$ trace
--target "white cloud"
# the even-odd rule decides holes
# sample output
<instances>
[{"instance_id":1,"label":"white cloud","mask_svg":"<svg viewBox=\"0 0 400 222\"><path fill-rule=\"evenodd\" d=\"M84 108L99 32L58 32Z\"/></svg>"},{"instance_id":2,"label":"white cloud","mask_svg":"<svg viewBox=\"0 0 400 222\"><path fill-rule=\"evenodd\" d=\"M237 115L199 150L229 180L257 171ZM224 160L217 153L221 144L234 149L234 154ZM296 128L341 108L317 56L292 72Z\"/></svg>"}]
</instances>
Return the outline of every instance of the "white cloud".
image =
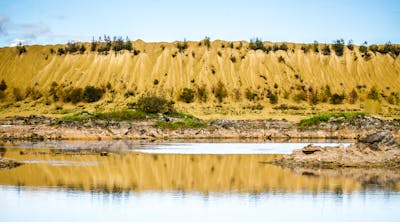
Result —
<instances>
[{"instance_id":1,"label":"white cloud","mask_svg":"<svg viewBox=\"0 0 400 222\"><path fill-rule=\"evenodd\" d=\"M12 40L11 44L10 45L11 47L15 47L16 46L20 43L22 44L26 43L26 40L15 38L17 39Z\"/></svg>"}]
</instances>

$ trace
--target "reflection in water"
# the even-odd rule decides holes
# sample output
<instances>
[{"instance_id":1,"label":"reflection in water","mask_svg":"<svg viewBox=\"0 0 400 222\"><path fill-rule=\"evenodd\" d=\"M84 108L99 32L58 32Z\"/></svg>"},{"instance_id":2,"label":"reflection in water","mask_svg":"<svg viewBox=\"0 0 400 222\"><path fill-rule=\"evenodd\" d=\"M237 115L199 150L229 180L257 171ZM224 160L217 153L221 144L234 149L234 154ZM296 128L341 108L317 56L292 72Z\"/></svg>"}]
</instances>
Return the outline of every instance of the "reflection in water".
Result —
<instances>
[{"instance_id":1,"label":"reflection in water","mask_svg":"<svg viewBox=\"0 0 400 222\"><path fill-rule=\"evenodd\" d=\"M397 221L400 216L400 194L396 192L390 192L374 191L337 194L331 192L313 193L306 192L296 193L217 193L153 192L141 192L113 193L70 191L62 189L36 189L6 186L0 186L0 205L2 221L28 221L55 221L140 221L246 221L372 221Z\"/></svg>"},{"instance_id":2,"label":"reflection in water","mask_svg":"<svg viewBox=\"0 0 400 222\"><path fill-rule=\"evenodd\" d=\"M292 152L292 150L301 148L311 143L320 146L335 146L339 144L348 145L350 141L324 141L312 140L292 142L288 141L284 142L256 142L248 143L235 141L233 142L229 142L222 140L216 140L218 141L197 142L199 141L171 142L158 142L136 141L51 141L29 142L19 142L16 144L8 144L3 147L16 147L28 149L37 149L48 148L56 152L61 152L64 150L81 152L87 150L93 151L97 150L128 151L151 153L192 154L288 154Z\"/></svg>"},{"instance_id":3,"label":"reflection in water","mask_svg":"<svg viewBox=\"0 0 400 222\"><path fill-rule=\"evenodd\" d=\"M103 153L98 151L82 150L78 152L65 150L61 152L50 149L27 149L7 148L6 157L28 163L14 169L0 171L0 184L5 185L40 187L58 187L90 191L100 191L118 193L130 191L193 191L205 193L214 192L247 192L251 193L272 192L286 192L307 191L316 192L331 191L338 194L369 188L361 179L341 174L325 174L321 171L305 171L295 172L265 163L280 155L194 155L172 154L149 154L120 151L116 151ZM389 187L380 186L371 188L376 189L400 190L399 180L393 180ZM398 178L398 174L391 172L390 176L384 171L376 174L386 175L390 178Z\"/></svg>"}]
</instances>

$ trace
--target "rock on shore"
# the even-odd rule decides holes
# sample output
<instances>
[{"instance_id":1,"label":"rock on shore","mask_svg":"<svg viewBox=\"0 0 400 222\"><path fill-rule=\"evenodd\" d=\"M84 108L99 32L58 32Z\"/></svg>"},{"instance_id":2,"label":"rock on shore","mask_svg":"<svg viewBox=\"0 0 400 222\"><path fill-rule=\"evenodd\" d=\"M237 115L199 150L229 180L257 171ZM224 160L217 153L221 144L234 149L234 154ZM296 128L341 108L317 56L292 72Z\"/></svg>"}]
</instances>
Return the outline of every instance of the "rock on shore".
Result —
<instances>
[{"instance_id":1,"label":"rock on shore","mask_svg":"<svg viewBox=\"0 0 400 222\"><path fill-rule=\"evenodd\" d=\"M276 160L275 164L291 168L303 167L306 168L327 168L350 167L373 167L396 168L400 168L400 142L394 138L391 133L383 131L379 131L368 135L357 142L346 147L342 145L331 147L324 147L309 145L301 149L295 150L291 154L283 156L280 160Z\"/></svg>"},{"instance_id":2,"label":"rock on shore","mask_svg":"<svg viewBox=\"0 0 400 222\"><path fill-rule=\"evenodd\" d=\"M162 119L148 119L128 121L103 120L89 119L85 121L80 121L52 118L32 115L28 117L9 117L0 119L0 139L5 140L48 140L71 139L148 139L152 140L157 139L202 139L225 138L234 138L238 139L253 138L265 140L274 139L288 140L289 139L308 139L312 138L333 139L354 139L362 137L379 130L383 130L392 133L395 137L400 138L400 120L387 120L366 116L361 116L350 120L340 121L333 119L326 123L305 127L299 126L297 122L289 121L284 119L280 120L267 119L265 120L227 120L223 119L207 122L201 127L180 127L172 129L157 126L157 122L166 120Z\"/></svg>"}]
</instances>

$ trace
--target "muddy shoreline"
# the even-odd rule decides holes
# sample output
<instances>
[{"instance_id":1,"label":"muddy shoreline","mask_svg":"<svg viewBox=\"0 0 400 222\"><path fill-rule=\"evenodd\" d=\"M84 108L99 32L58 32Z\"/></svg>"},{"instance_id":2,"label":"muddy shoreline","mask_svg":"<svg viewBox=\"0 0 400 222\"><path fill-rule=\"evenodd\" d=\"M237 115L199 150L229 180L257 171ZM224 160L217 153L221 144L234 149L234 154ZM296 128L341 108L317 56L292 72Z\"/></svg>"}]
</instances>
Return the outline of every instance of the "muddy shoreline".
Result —
<instances>
[{"instance_id":1,"label":"muddy shoreline","mask_svg":"<svg viewBox=\"0 0 400 222\"><path fill-rule=\"evenodd\" d=\"M316 125L305 127L299 126L298 122L289 121L284 119L280 120L226 120L222 119L207 122L203 127L179 127L174 129L157 126L157 122L166 120L164 119L149 119L130 121L98 120L91 119L84 121L69 120L32 115L28 117L8 117L0 119L0 139L4 141L11 140L71 140L75 139L84 140L160 140L183 139L246 139L269 140L279 140L283 141L297 139L349 139L354 140L365 136L378 130L384 130L391 133L396 138L400 138L400 120L386 120L374 117L361 117L344 121L335 119Z\"/></svg>"}]
</instances>

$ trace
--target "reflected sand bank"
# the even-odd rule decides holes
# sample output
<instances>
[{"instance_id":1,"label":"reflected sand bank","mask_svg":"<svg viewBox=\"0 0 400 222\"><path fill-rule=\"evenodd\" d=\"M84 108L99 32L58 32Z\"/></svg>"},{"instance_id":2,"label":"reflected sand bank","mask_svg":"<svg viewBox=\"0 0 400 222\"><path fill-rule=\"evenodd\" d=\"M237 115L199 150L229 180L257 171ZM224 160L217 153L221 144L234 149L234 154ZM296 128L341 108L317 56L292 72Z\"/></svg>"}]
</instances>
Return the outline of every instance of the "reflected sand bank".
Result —
<instances>
[{"instance_id":1,"label":"reflected sand bank","mask_svg":"<svg viewBox=\"0 0 400 222\"><path fill-rule=\"evenodd\" d=\"M212 192L295 192L300 191L321 192L325 191L342 192L349 192L371 188L363 183L359 176L355 177L342 173L323 173L285 169L265 163L269 162L280 155L239 154L235 155L179 154L151 154L117 151L103 153L96 151L84 150L76 151L44 149L29 149L7 148L3 153L4 157L24 162L25 164L16 168L0 170L0 185L6 185L40 187L56 187L89 191L115 192L134 191L191 191L207 193ZM390 186L384 187L379 186L374 188L381 189L400 190L398 173L381 171L376 175L385 175L389 178L394 178Z\"/></svg>"}]
</instances>

